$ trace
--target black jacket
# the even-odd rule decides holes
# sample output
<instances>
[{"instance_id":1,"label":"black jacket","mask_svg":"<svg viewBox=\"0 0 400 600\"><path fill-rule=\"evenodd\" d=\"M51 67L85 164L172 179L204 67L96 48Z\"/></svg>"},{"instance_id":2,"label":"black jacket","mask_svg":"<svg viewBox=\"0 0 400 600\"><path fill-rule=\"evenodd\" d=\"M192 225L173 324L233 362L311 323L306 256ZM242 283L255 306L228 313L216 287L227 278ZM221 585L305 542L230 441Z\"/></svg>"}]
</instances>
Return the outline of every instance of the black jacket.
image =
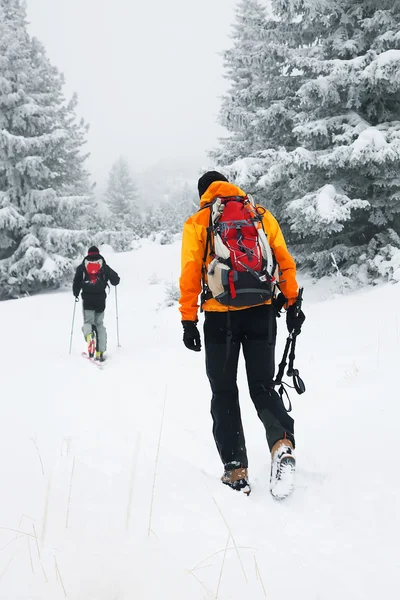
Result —
<instances>
[{"instance_id":1,"label":"black jacket","mask_svg":"<svg viewBox=\"0 0 400 600\"><path fill-rule=\"evenodd\" d=\"M99 254L97 255L88 255L78 267L75 274L73 282L73 294L77 298L82 289L83 310L93 310L97 312L104 312L106 303L106 289L109 282L115 286L119 284L120 278L117 273L108 266L103 256ZM85 266L85 261L94 262L101 261L103 262L96 285L91 285L87 283L88 276Z\"/></svg>"}]
</instances>

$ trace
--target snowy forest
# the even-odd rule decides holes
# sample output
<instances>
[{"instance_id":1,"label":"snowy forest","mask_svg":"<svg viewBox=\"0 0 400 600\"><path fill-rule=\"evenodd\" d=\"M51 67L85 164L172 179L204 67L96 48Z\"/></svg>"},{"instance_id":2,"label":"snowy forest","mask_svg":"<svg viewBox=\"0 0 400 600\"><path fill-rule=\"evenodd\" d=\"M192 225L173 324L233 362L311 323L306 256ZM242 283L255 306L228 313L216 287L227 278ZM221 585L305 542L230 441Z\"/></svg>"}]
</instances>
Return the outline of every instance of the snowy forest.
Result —
<instances>
[{"instance_id":1,"label":"snowy forest","mask_svg":"<svg viewBox=\"0 0 400 600\"><path fill-rule=\"evenodd\" d=\"M106 191L100 197L85 165L87 156L85 148L89 126L76 114L77 97L66 98L64 94L64 78L47 57L45 49L38 39L29 35L25 5L19 0L0 0L0 299L15 298L58 287L66 278L70 278L77 260L81 259L89 245L108 243L117 251L129 249L132 240L163 230L162 242L167 243L193 210L193 195L185 182L179 182L167 193L164 201L153 207L150 201L146 201L146 210L142 210L141 201L127 162L124 158L117 159L111 170ZM173 203L168 200L173 193Z\"/></svg>"},{"instance_id":2,"label":"snowy forest","mask_svg":"<svg viewBox=\"0 0 400 600\"><path fill-rule=\"evenodd\" d=\"M268 9L257 0L239 0L229 48L224 52L224 76L230 84L220 108L219 121L228 133L210 153L210 163L277 216L297 264L317 278L338 272L344 283L363 285L382 279L400 281L400 2L391 0L356 2L352 0L272 0ZM162 244L170 242L179 233L186 218L198 209L196 182L179 179L168 183L160 201L138 185L130 162L115 149L115 162L110 171L105 189L100 193L86 166L88 125L77 113L77 96L65 97L63 76L49 60L43 45L29 34L25 6L20 0L0 0L0 299L13 298L57 287L68 278L89 244L109 244L117 251L129 250L134 239L157 235Z\"/></svg>"}]
</instances>

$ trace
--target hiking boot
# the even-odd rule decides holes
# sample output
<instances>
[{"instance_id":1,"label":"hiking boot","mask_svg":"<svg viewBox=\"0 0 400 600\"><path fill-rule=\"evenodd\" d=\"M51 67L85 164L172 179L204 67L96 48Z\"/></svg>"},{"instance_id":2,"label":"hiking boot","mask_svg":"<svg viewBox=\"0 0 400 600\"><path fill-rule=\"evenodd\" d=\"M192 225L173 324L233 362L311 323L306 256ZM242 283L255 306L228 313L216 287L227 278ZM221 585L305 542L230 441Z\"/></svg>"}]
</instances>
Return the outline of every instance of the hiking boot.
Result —
<instances>
[{"instance_id":1,"label":"hiking boot","mask_svg":"<svg viewBox=\"0 0 400 600\"><path fill-rule=\"evenodd\" d=\"M271 451L271 465L270 488L271 494L277 499L285 499L293 490L294 485L295 467L296 466L294 454L294 448L292 442L288 439L280 439L273 447Z\"/></svg>"},{"instance_id":2,"label":"hiking boot","mask_svg":"<svg viewBox=\"0 0 400 600\"><path fill-rule=\"evenodd\" d=\"M248 476L248 472L247 468L242 467L239 462L234 461L226 464L223 476L221 478L222 483L229 485L233 490L240 491L249 496L251 490L249 485Z\"/></svg>"}]
</instances>

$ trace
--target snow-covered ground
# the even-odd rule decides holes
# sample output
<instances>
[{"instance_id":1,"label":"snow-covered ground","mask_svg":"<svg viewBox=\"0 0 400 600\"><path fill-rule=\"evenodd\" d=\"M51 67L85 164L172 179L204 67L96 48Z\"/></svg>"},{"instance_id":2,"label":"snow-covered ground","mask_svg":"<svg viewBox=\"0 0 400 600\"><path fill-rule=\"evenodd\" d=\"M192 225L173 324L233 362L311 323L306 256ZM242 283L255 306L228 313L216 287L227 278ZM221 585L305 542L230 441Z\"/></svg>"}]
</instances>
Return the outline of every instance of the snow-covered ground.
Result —
<instances>
[{"instance_id":1,"label":"snow-covered ground","mask_svg":"<svg viewBox=\"0 0 400 600\"><path fill-rule=\"evenodd\" d=\"M68 353L73 301L70 290L0 304L1 323L0 516L0 600L166 600L228 599L365 600L396 596L400 586L400 488L397 444L399 409L398 377L400 356L400 285L387 285L346 296L331 297L326 287L305 282L305 311L308 319L298 343L297 365L309 391L303 396L292 395L296 421L298 476L294 496L279 504L268 494L269 454L263 431L248 394L242 363L240 372L241 396L253 491L250 497L238 494L220 484L221 467L212 438L209 411L210 393L204 370L204 353L195 354L184 349L177 306L165 307L165 282L177 281L179 273L179 242L167 247L148 243L132 253L105 256L123 279L118 291L121 348L117 350L114 290L108 300L109 360L102 371L79 356L84 347L79 303L71 357ZM285 323L280 323L278 359L285 339Z\"/></svg>"}]
</instances>

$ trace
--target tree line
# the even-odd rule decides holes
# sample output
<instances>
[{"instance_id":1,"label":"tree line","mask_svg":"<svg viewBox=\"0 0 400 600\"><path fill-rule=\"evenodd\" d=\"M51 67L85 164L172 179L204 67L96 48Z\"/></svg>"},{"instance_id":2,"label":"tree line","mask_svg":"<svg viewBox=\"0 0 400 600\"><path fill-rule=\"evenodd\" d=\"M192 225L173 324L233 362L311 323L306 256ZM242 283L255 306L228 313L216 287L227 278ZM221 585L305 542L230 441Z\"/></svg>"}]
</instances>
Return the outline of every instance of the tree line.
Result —
<instances>
[{"instance_id":1,"label":"tree line","mask_svg":"<svg viewBox=\"0 0 400 600\"><path fill-rule=\"evenodd\" d=\"M384 278L400 280L400 0L328 0L271 0L269 12L259 0L238 0L231 46L224 54L224 74L230 86L222 100L219 120L229 133L210 154L215 166L277 216L300 267L307 268L318 278L339 269L344 277L364 283ZM182 179L166 189L163 201L155 203L136 182L125 157L118 158L110 171L106 191L99 196L86 167L88 125L76 115L77 97L65 98L63 75L50 63L43 45L28 33L25 7L21 0L0 0L0 299L16 297L59 286L70 275L89 244L109 243L117 250L129 250L132 240L162 231L165 243L181 230L184 220L199 207L195 187Z\"/></svg>"}]
</instances>

